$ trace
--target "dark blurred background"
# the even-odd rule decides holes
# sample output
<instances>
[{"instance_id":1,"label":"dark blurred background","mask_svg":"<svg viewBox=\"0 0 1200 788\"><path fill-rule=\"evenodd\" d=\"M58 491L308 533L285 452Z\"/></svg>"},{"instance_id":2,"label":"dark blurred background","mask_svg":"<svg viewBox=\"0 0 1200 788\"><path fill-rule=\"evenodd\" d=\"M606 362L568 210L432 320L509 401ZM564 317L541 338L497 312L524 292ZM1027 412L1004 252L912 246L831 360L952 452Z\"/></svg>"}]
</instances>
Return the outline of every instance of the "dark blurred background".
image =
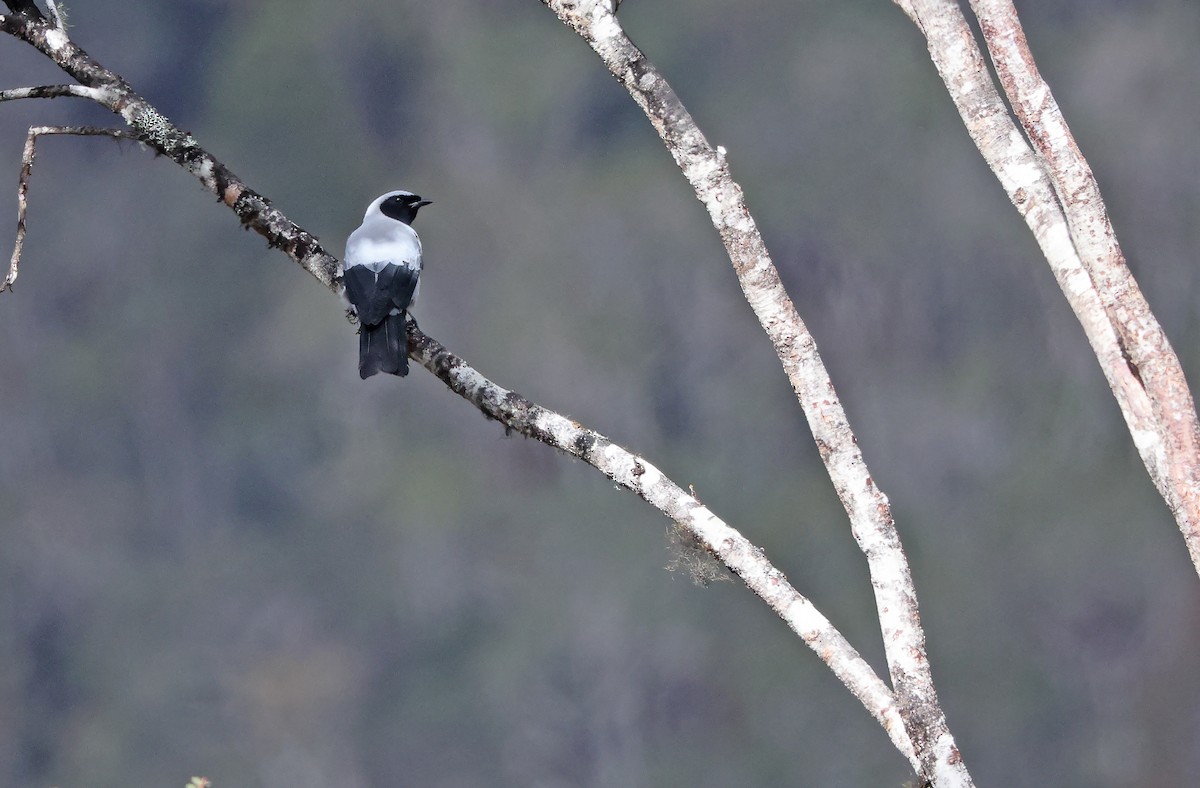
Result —
<instances>
[{"instance_id":1,"label":"dark blurred background","mask_svg":"<svg viewBox=\"0 0 1200 788\"><path fill-rule=\"evenodd\" d=\"M899 786L910 773L879 727L796 638L739 583L699 588L668 570L667 521L590 469L490 423L419 368L408 379L357 379L355 337L336 299L168 162L109 140L53 138L39 144L24 265L14 294L0 296L0 784L18 786L180 786L195 773L232 786ZM891 498L918 584L936 679L958 742L981 786L1189 786L1200 776L1200 586L1173 521L1146 476L1095 361L1034 242L969 140L913 26L889 1L629 0L620 15L730 161L791 292L821 348L876 479ZM742 296L707 216L639 111L586 47L537 1L324 3L292 0L101 0L69 6L72 36L336 253L375 195L402 186L436 201L418 220L427 260L419 323L487 375L642 452L757 543L884 673L867 574L785 378ZM1200 172L1200 7L1189 0L1020 3L1033 49L1095 171L1135 274L1196 381ZM63 99L0 106L0 200L12 215L24 131L31 123L115 123L89 103ZM0 41L3 88L65 81L43 57L9 39Z\"/></svg>"}]
</instances>

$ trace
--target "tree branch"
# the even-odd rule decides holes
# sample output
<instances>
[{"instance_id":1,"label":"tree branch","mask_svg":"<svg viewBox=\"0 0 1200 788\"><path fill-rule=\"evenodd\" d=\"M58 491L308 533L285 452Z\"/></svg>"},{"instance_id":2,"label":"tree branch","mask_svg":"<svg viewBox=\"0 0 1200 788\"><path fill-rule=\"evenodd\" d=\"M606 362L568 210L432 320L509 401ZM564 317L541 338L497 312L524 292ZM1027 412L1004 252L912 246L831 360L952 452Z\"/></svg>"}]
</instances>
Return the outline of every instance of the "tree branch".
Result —
<instances>
[{"instance_id":1,"label":"tree branch","mask_svg":"<svg viewBox=\"0 0 1200 788\"><path fill-rule=\"evenodd\" d=\"M1040 78L1011 3L1006 0L972 0L1000 79L1026 132L1018 128L999 94L964 15L955 0L895 0L927 37L930 55L970 135L1033 234L1085 332L1124 417L1136 447L1151 478L1175 517L1195 568L1200 574L1200 424L1180 363L1126 265L1092 173L1074 141L1048 88Z\"/></svg>"},{"instance_id":2,"label":"tree branch","mask_svg":"<svg viewBox=\"0 0 1200 788\"><path fill-rule=\"evenodd\" d=\"M26 233L27 197L32 168L36 152L36 140L38 136L53 135L108 136L116 139L137 140L136 136L124 130L81 126L36 126L29 129L23 152L18 188L18 219L16 235L8 273L0 284L0 292L10 291L19 274L19 265Z\"/></svg>"},{"instance_id":3,"label":"tree branch","mask_svg":"<svg viewBox=\"0 0 1200 788\"><path fill-rule=\"evenodd\" d=\"M1196 568L1200 572L1200 421L1180 362L1127 265L1110 220L1096 178L1078 146L1055 99L1039 73L1011 0L971 0L1003 89L1032 144L1045 163L1064 211L1073 241L1098 288L1106 316L1119 337L1124 363L1143 386L1152 408L1155 431L1152 436L1133 435L1149 444L1142 448L1151 477L1175 515Z\"/></svg>"},{"instance_id":4,"label":"tree branch","mask_svg":"<svg viewBox=\"0 0 1200 788\"><path fill-rule=\"evenodd\" d=\"M22 13L0 17L0 32L6 32L36 48L84 86L95 89L96 94L86 96L122 117L141 141L186 169L208 190L230 207L245 226L264 236L272 247L280 248L335 293L341 290L340 264L323 249L316 238L290 221L264 197L251 189L226 167L203 150L189 133L179 129L117 74L103 67L71 41L65 30L56 27L40 16Z\"/></svg>"},{"instance_id":5,"label":"tree branch","mask_svg":"<svg viewBox=\"0 0 1200 788\"><path fill-rule=\"evenodd\" d=\"M619 485L637 495L683 528L707 551L736 573L824 662L884 728L894 744L916 770L919 766L892 694L865 661L833 625L767 559L763 551L715 515L692 494L687 493L648 461L572 420L493 383L411 323L408 327L410 355L460 396L477 407L485 415L502 423L505 427L586 462Z\"/></svg>"},{"instance_id":6,"label":"tree branch","mask_svg":"<svg viewBox=\"0 0 1200 788\"><path fill-rule=\"evenodd\" d=\"M65 19L58 6L56 0L46 0L47 8L49 13L49 17L55 28L65 31Z\"/></svg>"},{"instance_id":7,"label":"tree branch","mask_svg":"<svg viewBox=\"0 0 1200 788\"><path fill-rule=\"evenodd\" d=\"M745 296L772 343L803 410L828 473L850 519L853 535L868 561L891 679L905 725L921 763L920 774L940 786L972 785L941 709L929 668L915 589L886 496L874 483L813 338L787 294L744 199L742 190L730 175L724 148L711 146L665 78L625 34L608 0L541 0L587 42L647 116L706 209L725 246Z\"/></svg>"},{"instance_id":8,"label":"tree branch","mask_svg":"<svg viewBox=\"0 0 1200 788\"><path fill-rule=\"evenodd\" d=\"M692 494L688 494L647 461L573 421L494 384L411 323L408 327L411 356L486 415L513 430L587 462L618 484L634 492L690 533L699 545L730 568L800 636L884 728L894 745L916 770L920 767L893 693L837 629L766 558L764 552L716 516ZM33 142L37 135L55 133L104 134L144 142L189 171L230 206L248 225L279 241L274 244L335 292L340 290L340 262L323 251L314 239L241 182L189 135L175 128L119 76L99 66L55 28L26 19L0 18L0 29L27 40L87 86L51 86L6 91L10 99L68 95L88 97L124 117L135 132L77 127L37 127L31 130L23 165L17 255L24 237L25 196L33 157Z\"/></svg>"},{"instance_id":9,"label":"tree branch","mask_svg":"<svg viewBox=\"0 0 1200 788\"><path fill-rule=\"evenodd\" d=\"M49 85L42 86L12 89L0 91L0 102L14 100L32 98L54 98L68 96L86 98L99 102L104 96L100 90L79 85Z\"/></svg>"}]
</instances>

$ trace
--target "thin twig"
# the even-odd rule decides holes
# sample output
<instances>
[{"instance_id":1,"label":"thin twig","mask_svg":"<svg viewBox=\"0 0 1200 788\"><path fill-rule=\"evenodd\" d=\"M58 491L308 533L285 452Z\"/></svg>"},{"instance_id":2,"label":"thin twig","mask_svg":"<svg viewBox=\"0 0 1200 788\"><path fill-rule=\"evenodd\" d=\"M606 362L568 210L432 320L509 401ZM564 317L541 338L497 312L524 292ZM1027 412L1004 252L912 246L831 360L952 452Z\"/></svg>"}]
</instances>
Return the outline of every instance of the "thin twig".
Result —
<instances>
[{"instance_id":1,"label":"thin twig","mask_svg":"<svg viewBox=\"0 0 1200 788\"><path fill-rule=\"evenodd\" d=\"M26 233L27 197L32 168L36 153L36 140L39 136L52 135L105 136L120 140L136 140L137 136L125 130L83 126L36 126L29 129L23 152L18 188L18 218L16 236L8 272L0 286L0 294L6 290L11 291L19 273L19 265Z\"/></svg>"},{"instance_id":2,"label":"thin twig","mask_svg":"<svg viewBox=\"0 0 1200 788\"><path fill-rule=\"evenodd\" d=\"M0 91L0 102L12 100L66 97L65 96L87 98L100 103L103 97L103 91L82 85L49 85L41 86L11 89Z\"/></svg>"},{"instance_id":3,"label":"thin twig","mask_svg":"<svg viewBox=\"0 0 1200 788\"><path fill-rule=\"evenodd\" d=\"M58 6L57 0L46 0L50 20L57 29L65 31L65 19Z\"/></svg>"},{"instance_id":4,"label":"thin twig","mask_svg":"<svg viewBox=\"0 0 1200 788\"><path fill-rule=\"evenodd\" d=\"M609 3L604 0L541 0L566 24L585 40L643 110L707 210L722 239L746 297L772 343L805 414L830 478L849 516L853 535L868 561L892 684L906 728L921 764L920 773L940 786L966 786L972 784L938 702L927 658L914 585L886 496L874 483L814 341L787 294L744 199L742 189L731 177L724 149L711 146L665 78L625 34Z\"/></svg>"}]
</instances>

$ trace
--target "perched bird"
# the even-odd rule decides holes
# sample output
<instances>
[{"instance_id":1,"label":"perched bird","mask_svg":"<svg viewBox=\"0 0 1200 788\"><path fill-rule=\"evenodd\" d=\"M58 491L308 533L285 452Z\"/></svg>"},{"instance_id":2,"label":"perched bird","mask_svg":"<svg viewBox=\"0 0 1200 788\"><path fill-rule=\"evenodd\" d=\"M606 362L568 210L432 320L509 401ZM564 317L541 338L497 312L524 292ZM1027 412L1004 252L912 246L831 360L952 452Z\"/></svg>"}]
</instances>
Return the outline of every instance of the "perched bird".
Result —
<instances>
[{"instance_id":1,"label":"perched bird","mask_svg":"<svg viewBox=\"0 0 1200 788\"><path fill-rule=\"evenodd\" d=\"M423 267L421 242L411 224L420 208L432 203L409 191L391 191L375 199L368 208L362 223L347 239L344 261L344 294L357 316L360 326L359 374L365 379L379 372L402 376L408 373L407 341L404 315L416 300L419 289L419 277Z\"/></svg>"}]
</instances>

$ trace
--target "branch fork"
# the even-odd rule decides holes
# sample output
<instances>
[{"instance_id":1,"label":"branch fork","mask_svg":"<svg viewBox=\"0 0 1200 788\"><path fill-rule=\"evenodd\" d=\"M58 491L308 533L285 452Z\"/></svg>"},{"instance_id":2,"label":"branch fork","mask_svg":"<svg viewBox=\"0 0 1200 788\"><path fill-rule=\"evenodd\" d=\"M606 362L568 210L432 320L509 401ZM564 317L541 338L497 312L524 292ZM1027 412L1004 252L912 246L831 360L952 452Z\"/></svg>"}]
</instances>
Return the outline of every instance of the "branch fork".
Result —
<instances>
[{"instance_id":1,"label":"branch fork","mask_svg":"<svg viewBox=\"0 0 1200 788\"><path fill-rule=\"evenodd\" d=\"M572 420L534 404L492 383L410 323L409 329L413 357L488 416L521 433L584 460L661 511L694 537L696 542L736 573L811 647L876 718L915 770L921 767L894 694L830 622L766 558L762 551L713 513L692 493L685 492L651 463ZM340 291L340 262L323 250L313 236L296 226L137 93L120 76L104 68L70 40L55 7L48 21L29 3L7 3L16 13L0 17L0 30L32 44L81 84L16 88L0 93L0 100L70 97L88 98L122 117L129 130L88 127L34 127L30 131L23 160L19 202L20 224L14 254L13 280L25 235L28 183L38 137L50 134L100 135L139 141L183 167L235 212L243 224L261 233L335 293ZM723 149L712 149L688 117L685 125L661 124L662 133L683 132L689 154L681 159L697 189L705 187L710 215L722 218L722 234L729 243L757 243L757 254L743 267L750 273L778 280L736 185L729 176ZM649 96L658 96L672 111L687 114L661 76L645 60L637 78ZM614 42L628 44L606 1L584 3L595 23L606 28ZM793 325L783 329L816 351L810 340ZM770 298L791 305L779 286ZM829 401L823 389L813 395Z\"/></svg>"},{"instance_id":2,"label":"branch fork","mask_svg":"<svg viewBox=\"0 0 1200 788\"><path fill-rule=\"evenodd\" d=\"M540 0L587 43L645 113L700 200L722 240L746 298L775 349L805 416L871 574L891 684L890 689L828 620L744 536L646 460L572 420L493 383L411 323L408 327L412 357L487 416L522 434L583 460L666 515L735 573L813 649L878 722L924 782L941 787L973 785L939 704L928 663L914 585L886 495L875 485L812 336L788 297L721 147L711 146L663 75L624 33L612 0ZM971 0L997 71L1024 131L1016 126L996 90L960 8L954 0L894 0L927 36L931 56L977 145L1034 234L1095 350L1150 474L1178 520L1194 562L1200 572L1200 427L1181 367L1127 269L1092 175L1034 64L1010 0ZM47 17L29 0L5 0L12 13L0 16L0 30L37 48L79 83L0 90L0 101L70 97L90 99L121 117L129 129L76 126L34 126L28 131L18 190L18 230L10 267L0 290L10 289L17 276L26 230L28 186L39 136L83 135L140 141L185 169L238 216L243 225L260 233L336 294L341 290L341 265L313 236L297 226L134 91L122 77L104 68L71 41L56 1L47 0Z\"/></svg>"}]
</instances>

